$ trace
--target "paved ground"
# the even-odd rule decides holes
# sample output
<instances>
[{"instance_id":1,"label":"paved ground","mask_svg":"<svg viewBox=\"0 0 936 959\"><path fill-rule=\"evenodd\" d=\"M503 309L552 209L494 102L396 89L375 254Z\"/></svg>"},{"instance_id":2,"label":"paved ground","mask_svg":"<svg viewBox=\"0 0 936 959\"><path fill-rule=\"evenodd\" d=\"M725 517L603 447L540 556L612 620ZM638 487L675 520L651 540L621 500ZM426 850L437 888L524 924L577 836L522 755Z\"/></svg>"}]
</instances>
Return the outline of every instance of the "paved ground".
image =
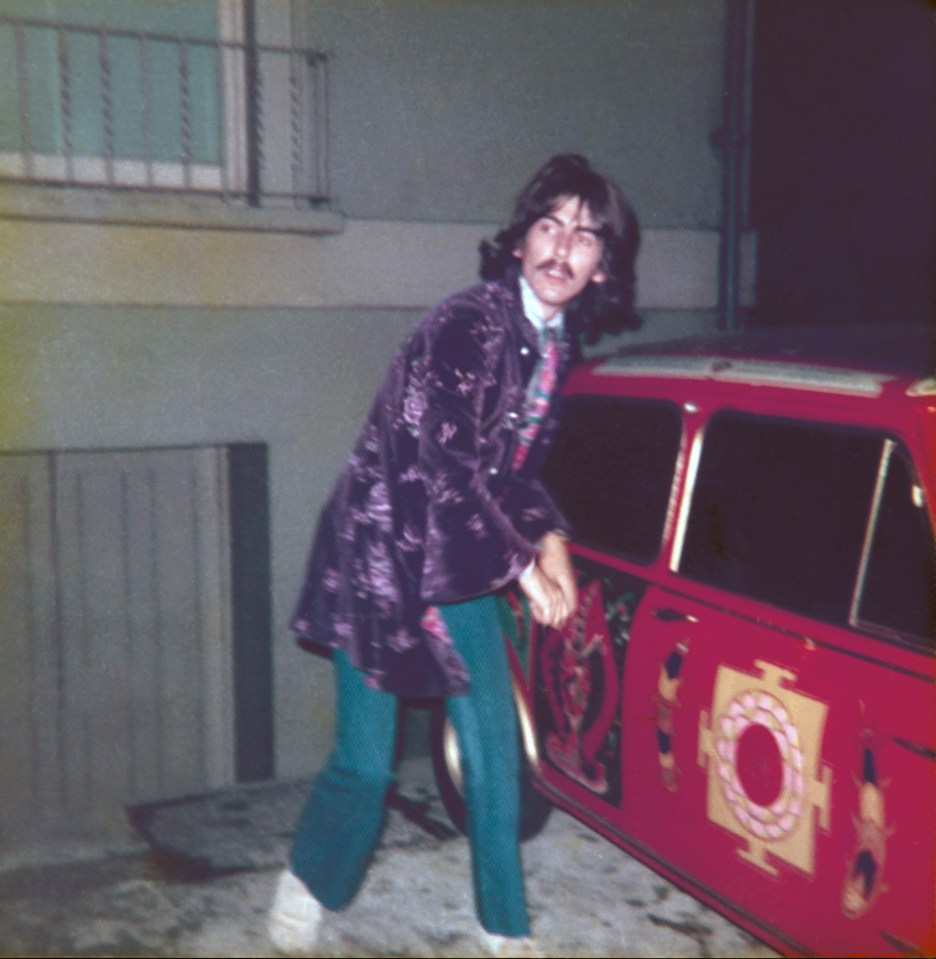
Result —
<instances>
[{"instance_id":1,"label":"paved ground","mask_svg":"<svg viewBox=\"0 0 936 959\"><path fill-rule=\"evenodd\" d=\"M136 809L135 822L150 844L124 854L54 865L27 865L0 871L0 956L254 957L275 955L264 933L264 918L292 828L305 795L306 783L241 788L191 801ZM552 957L769 957L778 955L565 814L555 810L542 834L524 845L524 863L535 934ZM403 956L469 957L481 954L475 944L467 842L451 829L435 793L427 760L408 760L400 770L400 788L393 799L386 833L364 887L349 910L326 917L319 955L339 957Z\"/></svg>"}]
</instances>

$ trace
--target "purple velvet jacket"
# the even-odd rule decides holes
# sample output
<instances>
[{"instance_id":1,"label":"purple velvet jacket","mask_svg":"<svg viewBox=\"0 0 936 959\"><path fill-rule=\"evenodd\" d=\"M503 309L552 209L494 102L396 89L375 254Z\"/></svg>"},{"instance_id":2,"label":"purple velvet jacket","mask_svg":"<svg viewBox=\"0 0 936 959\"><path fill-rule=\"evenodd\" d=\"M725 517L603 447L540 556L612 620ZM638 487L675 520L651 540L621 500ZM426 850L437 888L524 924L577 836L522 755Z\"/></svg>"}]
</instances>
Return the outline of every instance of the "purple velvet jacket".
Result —
<instances>
[{"instance_id":1,"label":"purple velvet jacket","mask_svg":"<svg viewBox=\"0 0 936 959\"><path fill-rule=\"evenodd\" d=\"M536 556L536 543L548 530L567 529L566 521L536 478L558 422L554 401L524 463L515 474L510 468L523 424L528 383L538 361L537 331L523 314L515 270L502 281L480 283L445 300L422 319L396 354L352 453L320 518L293 624L303 645L342 647L372 686L406 696L428 697L465 692L469 679L464 662L447 640L424 628L421 621L429 605L455 603L494 592L517 577ZM558 384L564 379L572 354L569 340L560 342Z\"/></svg>"}]
</instances>

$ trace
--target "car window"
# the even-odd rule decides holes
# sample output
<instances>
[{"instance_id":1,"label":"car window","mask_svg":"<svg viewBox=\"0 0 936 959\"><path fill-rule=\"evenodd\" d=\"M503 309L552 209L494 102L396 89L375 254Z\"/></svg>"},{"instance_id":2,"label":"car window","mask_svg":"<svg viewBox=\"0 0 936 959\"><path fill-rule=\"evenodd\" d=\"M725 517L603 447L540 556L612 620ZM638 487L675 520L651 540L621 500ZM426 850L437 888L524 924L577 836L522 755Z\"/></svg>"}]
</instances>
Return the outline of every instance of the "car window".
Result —
<instances>
[{"instance_id":1,"label":"car window","mask_svg":"<svg viewBox=\"0 0 936 959\"><path fill-rule=\"evenodd\" d=\"M725 412L713 418L706 430L678 569L687 576L823 620L847 623L862 553L884 439L867 433Z\"/></svg>"},{"instance_id":2,"label":"car window","mask_svg":"<svg viewBox=\"0 0 936 959\"><path fill-rule=\"evenodd\" d=\"M643 564L653 561L660 548L681 435L681 415L676 404L589 396L576 396L567 398L558 434L543 473L543 479L572 525L574 537L585 544L611 551Z\"/></svg>"},{"instance_id":3,"label":"car window","mask_svg":"<svg viewBox=\"0 0 936 959\"><path fill-rule=\"evenodd\" d=\"M936 585L936 567L933 535L921 487L917 482L907 455L898 448L888 461L869 555L867 572L860 599L859 616L862 621L896 631L927 648L934 648Z\"/></svg>"}]
</instances>

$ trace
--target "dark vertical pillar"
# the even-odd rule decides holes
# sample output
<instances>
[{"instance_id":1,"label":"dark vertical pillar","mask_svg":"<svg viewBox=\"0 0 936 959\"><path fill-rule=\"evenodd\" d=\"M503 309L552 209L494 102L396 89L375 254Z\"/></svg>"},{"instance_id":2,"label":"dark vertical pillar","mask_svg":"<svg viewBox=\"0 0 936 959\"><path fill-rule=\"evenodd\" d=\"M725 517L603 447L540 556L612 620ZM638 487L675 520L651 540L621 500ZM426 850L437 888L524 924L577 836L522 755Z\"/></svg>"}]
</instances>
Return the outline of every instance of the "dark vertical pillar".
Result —
<instances>
[{"instance_id":1,"label":"dark vertical pillar","mask_svg":"<svg viewBox=\"0 0 936 959\"><path fill-rule=\"evenodd\" d=\"M260 103L260 69L257 37L256 6L255 0L244 0L244 54L246 102L247 170L247 199L250 206L260 206L261 182L261 159L262 153Z\"/></svg>"},{"instance_id":2,"label":"dark vertical pillar","mask_svg":"<svg viewBox=\"0 0 936 959\"><path fill-rule=\"evenodd\" d=\"M747 0L727 0L725 71L723 102L723 129L720 136L723 159L723 206L720 251L719 293L720 323L723 328L731 330L743 325L738 309L741 218L742 169L745 144L744 114L747 35Z\"/></svg>"},{"instance_id":3,"label":"dark vertical pillar","mask_svg":"<svg viewBox=\"0 0 936 959\"><path fill-rule=\"evenodd\" d=\"M269 498L267 447L263 444L233 444L228 450L231 553L231 578L235 727L235 769L237 782L271 779L274 771L272 689L272 625Z\"/></svg>"}]
</instances>

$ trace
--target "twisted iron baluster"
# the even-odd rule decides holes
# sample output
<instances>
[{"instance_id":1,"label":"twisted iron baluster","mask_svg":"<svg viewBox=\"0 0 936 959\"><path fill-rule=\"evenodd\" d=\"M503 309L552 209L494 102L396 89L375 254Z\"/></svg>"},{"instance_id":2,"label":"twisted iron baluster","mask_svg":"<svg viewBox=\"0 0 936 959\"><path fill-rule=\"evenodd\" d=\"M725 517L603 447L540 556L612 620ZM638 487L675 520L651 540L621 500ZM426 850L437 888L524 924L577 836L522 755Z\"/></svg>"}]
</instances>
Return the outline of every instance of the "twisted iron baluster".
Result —
<instances>
[{"instance_id":1,"label":"twisted iron baluster","mask_svg":"<svg viewBox=\"0 0 936 959\"><path fill-rule=\"evenodd\" d=\"M153 187L155 183L154 172L154 160L152 120L152 84L149 37L144 34L140 38L140 65L141 87L143 102L143 133L144 141L143 145L146 168L146 181L148 187Z\"/></svg>"},{"instance_id":2,"label":"twisted iron baluster","mask_svg":"<svg viewBox=\"0 0 936 959\"><path fill-rule=\"evenodd\" d=\"M113 110L112 79L108 33L104 28L99 35L99 56L102 90L102 103L105 165L106 171L106 182L108 186L114 186L114 133Z\"/></svg>"},{"instance_id":3,"label":"twisted iron baluster","mask_svg":"<svg viewBox=\"0 0 936 959\"><path fill-rule=\"evenodd\" d=\"M74 182L73 136L72 123L68 37L64 29L60 27L56 29L60 93L60 102L62 110L62 132L66 182Z\"/></svg>"},{"instance_id":4,"label":"twisted iron baluster","mask_svg":"<svg viewBox=\"0 0 936 959\"><path fill-rule=\"evenodd\" d=\"M319 198L327 200L331 199L330 170L330 85L329 60L326 53L316 52L316 88L317 92L315 129L316 133L316 193Z\"/></svg>"},{"instance_id":5,"label":"twisted iron baluster","mask_svg":"<svg viewBox=\"0 0 936 959\"><path fill-rule=\"evenodd\" d=\"M296 51L291 49L288 54L289 58L290 106L290 125L292 172L292 189L294 205L297 205L302 194L303 145L302 139L303 127L301 120L302 102L302 92L300 72L302 63Z\"/></svg>"},{"instance_id":6,"label":"twisted iron baluster","mask_svg":"<svg viewBox=\"0 0 936 959\"><path fill-rule=\"evenodd\" d=\"M183 165L185 188L190 190L192 186L192 149L191 138L192 134L190 80L189 67L189 48L186 40L181 39L179 45L180 106L181 110L180 124L182 139Z\"/></svg>"},{"instance_id":7,"label":"twisted iron baluster","mask_svg":"<svg viewBox=\"0 0 936 959\"><path fill-rule=\"evenodd\" d=\"M252 146L255 153L256 167L256 202L258 206L262 194L263 174L265 159L264 111L262 106L264 97L263 74L261 63L261 58L258 51L255 64L253 97L255 106L254 128L255 136Z\"/></svg>"}]
</instances>

